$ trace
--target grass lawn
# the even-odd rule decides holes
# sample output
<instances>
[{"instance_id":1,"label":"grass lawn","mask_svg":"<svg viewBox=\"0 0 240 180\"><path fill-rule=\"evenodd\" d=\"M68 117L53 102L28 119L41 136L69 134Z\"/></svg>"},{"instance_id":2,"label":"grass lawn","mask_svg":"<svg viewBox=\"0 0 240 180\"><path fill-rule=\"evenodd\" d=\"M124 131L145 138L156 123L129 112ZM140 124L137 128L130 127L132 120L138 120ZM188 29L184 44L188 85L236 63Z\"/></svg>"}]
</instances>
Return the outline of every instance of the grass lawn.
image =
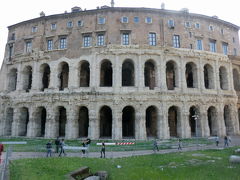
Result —
<instances>
[{"instance_id":1,"label":"grass lawn","mask_svg":"<svg viewBox=\"0 0 240 180\"><path fill-rule=\"evenodd\" d=\"M81 158L69 158L67 157L57 158L24 159L12 161L10 165L10 180L64 180L66 174L83 166L90 166L92 173L101 170L106 170L109 174L110 180L240 180L240 164L236 165L230 164L228 161L230 155L234 154L236 147L222 150L209 150L189 152L184 152L165 154L158 154L134 157L113 159ZM121 166L121 168L116 168L117 164Z\"/></svg>"}]
</instances>

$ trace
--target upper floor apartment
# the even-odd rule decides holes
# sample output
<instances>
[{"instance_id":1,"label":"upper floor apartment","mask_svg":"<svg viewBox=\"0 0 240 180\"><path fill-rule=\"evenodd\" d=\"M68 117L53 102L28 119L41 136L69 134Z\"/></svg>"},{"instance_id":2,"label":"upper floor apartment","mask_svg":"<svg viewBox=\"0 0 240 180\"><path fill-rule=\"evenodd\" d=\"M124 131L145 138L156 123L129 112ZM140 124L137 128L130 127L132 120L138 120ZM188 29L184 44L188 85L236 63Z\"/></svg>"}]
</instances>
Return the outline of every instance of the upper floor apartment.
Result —
<instances>
[{"instance_id":1,"label":"upper floor apartment","mask_svg":"<svg viewBox=\"0 0 240 180\"><path fill-rule=\"evenodd\" d=\"M8 27L9 29L8 39L5 52L5 62L17 60L19 56L28 55L34 52L42 51L51 57L51 59L58 59L63 56L70 58L76 58L83 54L87 55L94 48L103 48L111 44L113 45L132 46L155 46L193 49L203 51L208 51L236 56L240 54L238 31L239 27L235 25L217 18L216 16L212 17L190 13L186 10L180 11L173 11L162 9L136 8L114 8L109 7L92 10L87 10L61 14L47 16L43 16L16 24Z\"/></svg>"}]
</instances>

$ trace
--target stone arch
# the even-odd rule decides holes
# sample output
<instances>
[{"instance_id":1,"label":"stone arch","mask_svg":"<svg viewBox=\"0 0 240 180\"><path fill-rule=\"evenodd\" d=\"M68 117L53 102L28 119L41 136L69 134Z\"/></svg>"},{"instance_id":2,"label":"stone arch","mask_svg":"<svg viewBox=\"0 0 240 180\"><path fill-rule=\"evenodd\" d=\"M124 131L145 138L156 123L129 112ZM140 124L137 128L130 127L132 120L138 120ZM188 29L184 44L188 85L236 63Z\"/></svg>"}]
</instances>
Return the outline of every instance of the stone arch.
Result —
<instances>
[{"instance_id":1,"label":"stone arch","mask_svg":"<svg viewBox=\"0 0 240 180\"><path fill-rule=\"evenodd\" d=\"M29 121L29 113L28 109L29 108L23 107L19 109L19 123L18 127L19 125L18 129L19 127L18 135L21 136L26 136L27 134L27 130L29 129L27 129Z\"/></svg>"},{"instance_id":2,"label":"stone arch","mask_svg":"<svg viewBox=\"0 0 240 180\"><path fill-rule=\"evenodd\" d=\"M233 70L233 76L234 88L236 91L240 91L240 77L239 72L235 67Z\"/></svg>"},{"instance_id":3,"label":"stone arch","mask_svg":"<svg viewBox=\"0 0 240 180\"><path fill-rule=\"evenodd\" d=\"M204 84L206 89L214 89L214 76L213 67L211 65L207 64L205 65L204 66Z\"/></svg>"},{"instance_id":4,"label":"stone arch","mask_svg":"<svg viewBox=\"0 0 240 180\"><path fill-rule=\"evenodd\" d=\"M69 67L68 63L64 62L62 62L61 64L60 62L59 69L59 90L64 90L64 88L68 88L69 74Z\"/></svg>"},{"instance_id":5,"label":"stone arch","mask_svg":"<svg viewBox=\"0 0 240 180\"><path fill-rule=\"evenodd\" d=\"M50 80L50 75L51 71L50 70L50 66L47 64L45 63L40 66L41 82L41 86L40 88L43 92L44 90L45 89L49 88Z\"/></svg>"},{"instance_id":6,"label":"stone arch","mask_svg":"<svg viewBox=\"0 0 240 180\"><path fill-rule=\"evenodd\" d=\"M220 88L223 90L228 90L228 76L227 69L223 66L222 65L219 69L219 74Z\"/></svg>"},{"instance_id":7,"label":"stone arch","mask_svg":"<svg viewBox=\"0 0 240 180\"><path fill-rule=\"evenodd\" d=\"M231 135L233 132L233 127L232 123L231 110L229 106L230 105L225 105L224 108L224 122L226 130L226 134L229 135Z\"/></svg>"},{"instance_id":8,"label":"stone arch","mask_svg":"<svg viewBox=\"0 0 240 180\"><path fill-rule=\"evenodd\" d=\"M36 137L44 137L45 135L45 128L46 130L45 126L46 128L47 113L46 108L41 106L42 107L38 107L34 113L33 116L35 121L34 124L36 124L36 130L35 128L36 132L35 133Z\"/></svg>"},{"instance_id":9,"label":"stone arch","mask_svg":"<svg viewBox=\"0 0 240 180\"><path fill-rule=\"evenodd\" d=\"M112 85L112 79L113 75L112 64L109 60L104 60L101 62L100 77L100 86L103 87L111 87Z\"/></svg>"},{"instance_id":10,"label":"stone arch","mask_svg":"<svg viewBox=\"0 0 240 180\"><path fill-rule=\"evenodd\" d=\"M149 60L145 62L144 70L144 74L145 86L148 87L150 88L148 89L154 89L155 86L156 88L156 77L155 62L154 64L153 60Z\"/></svg>"},{"instance_id":11,"label":"stone arch","mask_svg":"<svg viewBox=\"0 0 240 180\"><path fill-rule=\"evenodd\" d=\"M189 110L189 125L191 132L191 136L198 136L198 131L200 131L196 128L198 128L198 124L201 123L197 121L201 120L199 118L199 113L200 115L199 109L195 106L191 106Z\"/></svg>"},{"instance_id":12,"label":"stone arch","mask_svg":"<svg viewBox=\"0 0 240 180\"><path fill-rule=\"evenodd\" d=\"M79 74L80 76L80 87L89 87L90 83L90 66L89 62L84 60L85 61L80 62L79 68L80 68Z\"/></svg>"},{"instance_id":13,"label":"stone arch","mask_svg":"<svg viewBox=\"0 0 240 180\"><path fill-rule=\"evenodd\" d=\"M100 137L112 137L112 112L111 108L107 106L103 106L100 110L99 112L100 120Z\"/></svg>"},{"instance_id":14,"label":"stone arch","mask_svg":"<svg viewBox=\"0 0 240 180\"><path fill-rule=\"evenodd\" d=\"M198 84L197 72L197 68L196 64L192 62L188 62L185 67L185 73L187 88L197 88Z\"/></svg>"},{"instance_id":15,"label":"stone arch","mask_svg":"<svg viewBox=\"0 0 240 180\"><path fill-rule=\"evenodd\" d=\"M78 121L79 129L79 137L88 137L89 120L89 112L87 107L83 106L79 108L79 117Z\"/></svg>"},{"instance_id":16,"label":"stone arch","mask_svg":"<svg viewBox=\"0 0 240 180\"><path fill-rule=\"evenodd\" d=\"M23 90L26 90L24 91L29 92L30 88L31 90L32 84L32 68L31 66L27 66L25 67L24 68L22 74L22 80Z\"/></svg>"},{"instance_id":17,"label":"stone arch","mask_svg":"<svg viewBox=\"0 0 240 180\"><path fill-rule=\"evenodd\" d=\"M12 108L8 108L7 107L5 116L5 120L4 133L5 131L4 135L9 136L13 135L12 134L12 126L14 113L14 109Z\"/></svg>"},{"instance_id":18,"label":"stone arch","mask_svg":"<svg viewBox=\"0 0 240 180\"><path fill-rule=\"evenodd\" d=\"M147 137L153 137L157 138L157 134L158 134L157 130L158 124L158 112L156 107L154 106L149 106L146 110L146 131Z\"/></svg>"},{"instance_id":19,"label":"stone arch","mask_svg":"<svg viewBox=\"0 0 240 180\"><path fill-rule=\"evenodd\" d=\"M174 90L174 88L178 86L177 75L177 64L173 61L171 60L167 62L166 65L166 79L167 89L170 90Z\"/></svg>"},{"instance_id":20,"label":"stone arch","mask_svg":"<svg viewBox=\"0 0 240 180\"><path fill-rule=\"evenodd\" d=\"M122 113L122 134L123 138L135 137L135 109L131 106L127 106L123 108Z\"/></svg>"},{"instance_id":21,"label":"stone arch","mask_svg":"<svg viewBox=\"0 0 240 180\"><path fill-rule=\"evenodd\" d=\"M132 60L128 59L124 61L122 65L122 86L134 86L135 84L135 75L134 64Z\"/></svg>"},{"instance_id":22,"label":"stone arch","mask_svg":"<svg viewBox=\"0 0 240 180\"><path fill-rule=\"evenodd\" d=\"M11 91L15 91L17 86L17 74L18 72L16 68L12 68L9 73L8 76L8 90Z\"/></svg>"},{"instance_id":23,"label":"stone arch","mask_svg":"<svg viewBox=\"0 0 240 180\"><path fill-rule=\"evenodd\" d=\"M218 131L217 128L218 130L217 117L217 111L215 107L211 106L212 107L209 107L207 112L208 120L208 124L209 128L210 136L214 136L218 135Z\"/></svg>"},{"instance_id":24,"label":"stone arch","mask_svg":"<svg viewBox=\"0 0 240 180\"><path fill-rule=\"evenodd\" d=\"M59 129L58 127L59 131L58 132L59 136L64 137L66 133L66 127L67 119L67 115L66 108L62 106L59 106L58 109L58 113L57 118L58 116L57 122L58 120Z\"/></svg>"},{"instance_id":25,"label":"stone arch","mask_svg":"<svg viewBox=\"0 0 240 180\"><path fill-rule=\"evenodd\" d=\"M171 106L168 110L168 123L169 127L170 137L177 137L179 136L178 131L178 127L180 123L179 122L180 115L179 108L176 106Z\"/></svg>"}]
</instances>

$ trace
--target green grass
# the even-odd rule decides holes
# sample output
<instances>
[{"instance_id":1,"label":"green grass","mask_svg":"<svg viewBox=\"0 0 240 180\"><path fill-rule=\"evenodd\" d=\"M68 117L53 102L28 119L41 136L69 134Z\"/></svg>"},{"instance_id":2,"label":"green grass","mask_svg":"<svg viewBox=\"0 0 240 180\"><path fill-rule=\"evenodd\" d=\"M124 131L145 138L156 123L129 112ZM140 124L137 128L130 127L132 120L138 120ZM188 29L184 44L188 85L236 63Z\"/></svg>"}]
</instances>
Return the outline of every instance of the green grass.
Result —
<instances>
[{"instance_id":1,"label":"green grass","mask_svg":"<svg viewBox=\"0 0 240 180\"><path fill-rule=\"evenodd\" d=\"M11 145L13 149L13 151L18 152L41 152L46 151L45 147L46 143L50 140L54 143L54 139L33 138L24 138L26 137L18 138L8 138L0 137L0 142L3 141L26 141L28 145ZM139 141L131 140L120 141L110 140L105 140L105 142L135 142L135 145L123 146L108 146L108 149L111 149L111 151L123 151L144 150L148 150L152 149L152 145L153 143L150 139L149 141L145 141L137 140ZM215 142L209 140L205 138L199 138L198 140L194 139L184 139L182 140L183 146L194 146L197 144L195 143L204 144L211 144ZM167 149L176 148L177 143L177 139L172 139L168 141L163 141L159 147L161 148L159 149ZM82 142L82 140L77 139L75 140L65 140L65 143L70 146L81 146ZM95 145L98 142L103 142L99 140L100 141L92 141L91 145L90 152L98 152L100 147ZM5 145L5 150L7 149L8 145Z\"/></svg>"},{"instance_id":2,"label":"green grass","mask_svg":"<svg viewBox=\"0 0 240 180\"><path fill-rule=\"evenodd\" d=\"M240 180L240 165L231 165L228 161L230 155L234 154L234 148L232 148L221 150L211 150L188 152L184 152L165 154L157 154L142 156L125 158L109 159L85 158L70 158L66 157L62 158L54 158L24 159L12 161L10 165L10 180L64 180L66 174L83 166L90 166L92 173L101 170L106 170L109 174L110 180ZM116 168L117 165L121 165L123 168Z\"/></svg>"}]
</instances>

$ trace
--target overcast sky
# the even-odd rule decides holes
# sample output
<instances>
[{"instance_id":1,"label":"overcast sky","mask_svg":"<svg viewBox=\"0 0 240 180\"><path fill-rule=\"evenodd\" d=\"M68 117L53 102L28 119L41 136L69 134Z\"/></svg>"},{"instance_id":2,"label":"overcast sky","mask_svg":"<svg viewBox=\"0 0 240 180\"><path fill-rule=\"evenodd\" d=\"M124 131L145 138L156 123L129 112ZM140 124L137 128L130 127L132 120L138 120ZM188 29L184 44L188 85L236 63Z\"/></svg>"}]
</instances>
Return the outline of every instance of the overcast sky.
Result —
<instances>
[{"instance_id":1,"label":"overcast sky","mask_svg":"<svg viewBox=\"0 0 240 180\"><path fill-rule=\"evenodd\" d=\"M83 9L96 9L97 6L110 5L111 0L1 0L0 9L0 65L3 59L5 49L5 45L7 41L7 34L8 32L7 27L14 24L27 20L39 17L39 12L44 11L46 15L49 15L62 13L66 11L70 12L72 7L77 6L81 7ZM161 3L165 2L165 9L174 10L179 10L183 8L188 8L190 13L195 13L202 14L210 16L217 15L221 19L232 23L240 26L240 19L239 0L230 0L226 1L220 0L115 0L115 7L140 7L161 8Z\"/></svg>"}]
</instances>

